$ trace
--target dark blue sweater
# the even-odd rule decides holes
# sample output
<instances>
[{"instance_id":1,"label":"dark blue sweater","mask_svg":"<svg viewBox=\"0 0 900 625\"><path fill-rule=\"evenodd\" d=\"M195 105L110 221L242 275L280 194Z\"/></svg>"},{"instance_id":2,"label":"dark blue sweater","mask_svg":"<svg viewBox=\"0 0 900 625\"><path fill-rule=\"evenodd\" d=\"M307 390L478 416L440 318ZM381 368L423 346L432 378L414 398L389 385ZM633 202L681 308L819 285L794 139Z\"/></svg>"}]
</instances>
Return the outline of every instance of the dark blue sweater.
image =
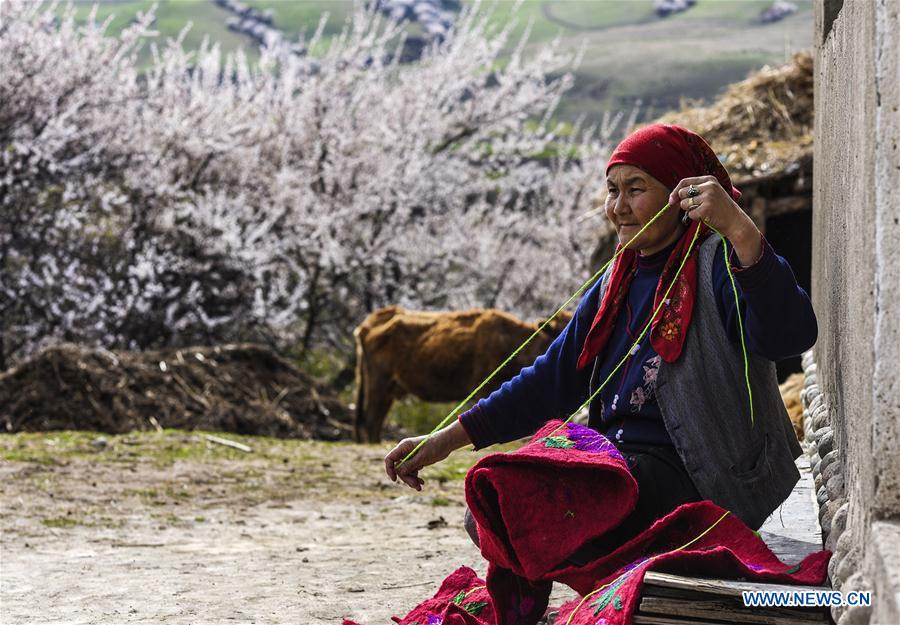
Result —
<instances>
[{"instance_id":1,"label":"dark blue sweater","mask_svg":"<svg viewBox=\"0 0 900 625\"><path fill-rule=\"evenodd\" d=\"M583 297L571 321L543 355L496 391L458 417L476 448L513 440L532 434L549 419L567 417L587 399L592 366L577 371L576 362L598 308L600 280ZM817 334L817 323L808 295L798 285L789 264L764 241L761 257L750 267L741 268L732 254L731 263L737 287L748 351L774 361L799 354L814 345ZM590 422L591 426L617 442L672 444L664 425L655 394L656 376L660 358L649 342L649 331L639 345L639 351L625 363L593 402L601 402L600 422ZM673 246L649 256L639 256L637 271L603 356L599 379L603 381L629 349L649 318L657 282ZM720 244L713 265L712 278L721 320L732 339L739 343L738 324L734 295Z\"/></svg>"}]
</instances>

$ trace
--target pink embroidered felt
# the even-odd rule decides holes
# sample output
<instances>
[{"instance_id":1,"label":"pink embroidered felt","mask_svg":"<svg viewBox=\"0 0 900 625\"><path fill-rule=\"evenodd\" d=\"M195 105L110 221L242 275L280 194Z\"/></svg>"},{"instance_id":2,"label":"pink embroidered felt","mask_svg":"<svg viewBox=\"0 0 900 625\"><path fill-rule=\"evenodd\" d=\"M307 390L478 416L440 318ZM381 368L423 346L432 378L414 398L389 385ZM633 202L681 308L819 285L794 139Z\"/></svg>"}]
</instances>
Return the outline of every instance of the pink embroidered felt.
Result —
<instances>
[{"instance_id":1,"label":"pink embroidered felt","mask_svg":"<svg viewBox=\"0 0 900 625\"><path fill-rule=\"evenodd\" d=\"M495 453L484 457L470 470L466 478L466 499L477 525L482 554L487 560L528 579L535 579L562 563L586 541L603 534L619 524L633 510L637 497L637 485L618 449L599 433L583 425L553 421L542 428L527 445L511 453Z\"/></svg>"},{"instance_id":2,"label":"pink embroidered felt","mask_svg":"<svg viewBox=\"0 0 900 625\"><path fill-rule=\"evenodd\" d=\"M483 553L490 563L486 584L465 566L448 576L436 594L402 618L393 618L402 625L534 625L545 612L553 580L565 583L584 596L563 606L557 622L573 625L626 625L632 622L646 571L652 569L688 575L819 586L826 580L830 551L815 552L794 566L780 562L760 537L735 516L708 500L684 504L617 549L581 567L564 564L575 547L617 525L633 507L637 487L618 451L594 430L553 421L540 431L530 443L515 453L486 455L470 472L466 481L466 497L478 524ZM571 495L557 494L565 485Z\"/></svg>"}]
</instances>

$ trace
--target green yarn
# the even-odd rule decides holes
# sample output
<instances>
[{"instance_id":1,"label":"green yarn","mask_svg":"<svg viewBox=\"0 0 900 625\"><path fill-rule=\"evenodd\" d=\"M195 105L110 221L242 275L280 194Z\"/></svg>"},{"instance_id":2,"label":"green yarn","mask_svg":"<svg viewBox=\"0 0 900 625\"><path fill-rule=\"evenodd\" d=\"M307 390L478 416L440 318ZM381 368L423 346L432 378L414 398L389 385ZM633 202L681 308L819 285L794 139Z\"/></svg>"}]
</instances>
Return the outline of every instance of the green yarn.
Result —
<instances>
[{"instance_id":1,"label":"green yarn","mask_svg":"<svg viewBox=\"0 0 900 625\"><path fill-rule=\"evenodd\" d=\"M628 574L626 573L621 575L610 585L605 590L596 601L589 606L595 608L593 615L596 616L614 599L616 593L619 589L628 579Z\"/></svg>"},{"instance_id":2,"label":"green yarn","mask_svg":"<svg viewBox=\"0 0 900 625\"><path fill-rule=\"evenodd\" d=\"M539 442L543 442L546 448L570 448L575 446L575 443L564 436L549 436L551 437L542 438Z\"/></svg>"},{"instance_id":3,"label":"green yarn","mask_svg":"<svg viewBox=\"0 0 900 625\"><path fill-rule=\"evenodd\" d=\"M620 247L618 251L593 275L580 287L515 350L483 381L463 400L451 410L449 414L418 444L402 459L394 467L399 467L410 459L435 433L447 425L454 416L485 386L537 336L543 331L545 327L602 275L606 270L624 251L634 241L663 214L671 206L667 203L659 212L640 229L628 243Z\"/></svg>"},{"instance_id":4,"label":"green yarn","mask_svg":"<svg viewBox=\"0 0 900 625\"><path fill-rule=\"evenodd\" d=\"M483 388L564 310L579 296L593 284L622 253L636 239L671 207L668 203L650 220L595 273L583 284L517 348L464 399L452 409L440 423L402 459L394 466L398 468L406 462L438 431L447 425L472 398ZM659 304L640 334L624 357L616 366L594 393L571 415L566 419L560 427L571 420L587 407L631 356L634 349L641 341L664 305L696 243L699 232L699 227L695 232L688 249L682 260L674 277ZM718 230L706 225L722 239L726 268L730 279L735 300L739 332L744 363L745 378L750 404L751 426L754 425L754 409L749 374L749 364L736 284L729 262L725 238ZM551 435L544 440L547 447L564 447L550 440L556 438Z\"/></svg>"},{"instance_id":5,"label":"green yarn","mask_svg":"<svg viewBox=\"0 0 900 625\"><path fill-rule=\"evenodd\" d=\"M696 243L699 232L699 227L695 231L687 251L683 257L676 273L661 299L659 304L652 314L639 335L624 356L606 378L599 386L559 427L561 427L573 419L594 400L628 359L631 358L636 346L641 342L662 308L665 304L671 290L676 283L680 274Z\"/></svg>"},{"instance_id":6,"label":"green yarn","mask_svg":"<svg viewBox=\"0 0 900 625\"><path fill-rule=\"evenodd\" d=\"M489 603L485 601L480 601L478 602L471 602L463 606L463 609L467 612L477 617Z\"/></svg>"},{"instance_id":7,"label":"green yarn","mask_svg":"<svg viewBox=\"0 0 900 625\"><path fill-rule=\"evenodd\" d=\"M741 345L744 364L745 380L749 398L751 422L752 427L754 424L754 416L755 416L751 386L749 376L749 361L745 342L742 318L740 312L739 298L732 270L729 261L726 240L724 236L717 230L707 224L708 227L720 237L723 245L723 253L727 272L731 283L734 296Z\"/></svg>"}]
</instances>

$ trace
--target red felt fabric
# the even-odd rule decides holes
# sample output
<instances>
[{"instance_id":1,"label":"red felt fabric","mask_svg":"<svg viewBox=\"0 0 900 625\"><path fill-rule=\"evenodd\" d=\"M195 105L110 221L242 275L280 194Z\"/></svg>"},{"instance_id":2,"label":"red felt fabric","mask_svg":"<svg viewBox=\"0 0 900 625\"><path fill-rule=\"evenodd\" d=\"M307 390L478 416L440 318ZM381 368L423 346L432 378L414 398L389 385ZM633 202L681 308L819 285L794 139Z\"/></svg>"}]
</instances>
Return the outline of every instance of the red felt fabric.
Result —
<instances>
[{"instance_id":1,"label":"red felt fabric","mask_svg":"<svg viewBox=\"0 0 900 625\"><path fill-rule=\"evenodd\" d=\"M497 621L492 602L486 589L484 580L479 579L475 571L467 567L460 567L445 579L433 597L422 602L404 617L393 617L392 620L400 625L491 625ZM342 625L360 625L353 621L345 619Z\"/></svg>"},{"instance_id":2,"label":"red felt fabric","mask_svg":"<svg viewBox=\"0 0 900 625\"><path fill-rule=\"evenodd\" d=\"M640 597L644 574L651 569L694 576L807 585L819 586L825 582L830 551L822 551L810 554L797 565L783 564L771 551L761 538L734 515L708 500L684 504L614 552L583 567L572 567L552 572L553 578L567 584L583 595L599 589L579 606L579 601L569 602L560 613L563 624L577 607L571 623L597 625L599 616L605 619L605 625L621 625L630 622Z\"/></svg>"},{"instance_id":3,"label":"red felt fabric","mask_svg":"<svg viewBox=\"0 0 900 625\"><path fill-rule=\"evenodd\" d=\"M709 501L684 504L611 553L581 567L566 564L566 559L580 544L597 535L596 526L610 529L623 520L634 504L634 483L616 448L594 430L570 424L557 430L561 422L556 420L538 432L529 444L514 453L485 456L470 472L466 481L466 497L478 525L483 555L490 561L486 583L464 566L446 578L437 593L401 618L393 618L399 625L534 625L544 613L553 581L565 583L585 597L563 605L556 623L575 625L625 625L632 622L647 569L690 575L818 586L825 582L830 551L815 552L794 566L780 562L760 537L735 516ZM558 491L569 487L571 498L547 491L555 484ZM540 486L524 485L526 480L536 480ZM576 512L574 517L564 514L568 509ZM537 491L539 500L528 499Z\"/></svg>"},{"instance_id":4,"label":"red felt fabric","mask_svg":"<svg viewBox=\"0 0 900 625\"><path fill-rule=\"evenodd\" d=\"M587 540L601 535L620 524L633 508L637 499L637 485L618 449L599 433L582 425L553 421L538 431L529 443L512 453L491 454L481 459L468 473L466 479L466 496L468 505L477 523L482 555L489 561L527 579L539 579L543 573L560 564Z\"/></svg>"}]
</instances>

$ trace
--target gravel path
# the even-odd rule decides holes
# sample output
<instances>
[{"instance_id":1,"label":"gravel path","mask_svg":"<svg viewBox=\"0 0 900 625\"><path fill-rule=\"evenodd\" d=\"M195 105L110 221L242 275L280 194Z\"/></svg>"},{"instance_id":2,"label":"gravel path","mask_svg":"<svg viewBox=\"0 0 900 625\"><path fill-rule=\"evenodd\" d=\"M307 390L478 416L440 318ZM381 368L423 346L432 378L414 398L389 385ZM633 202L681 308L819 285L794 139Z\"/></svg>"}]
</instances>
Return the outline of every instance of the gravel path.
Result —
<instances>
[{"instance_id":1,"label":"gravel path","mask_svg":"<svg viewBox=\"0 0 900 625\"><path fill-rule=\"evenodd\" d=\"M0 492L2 496L0 594L3 624L187 623L340 623L345 616L369 625L388 623L391 615L402 614L435 591L443 577L459 566L468 565L483 575L487 567L463 530L464 499L460 475L480 454L459 451L440 472L433 472L422 494L389 483L379 468L386 447L231 437L255 448L251 455L211 444L195 434L169 433L110 438L99 450L91 446L92 434L55 438L53 434L0 436Z\"/></svg>"}]
</instances>

